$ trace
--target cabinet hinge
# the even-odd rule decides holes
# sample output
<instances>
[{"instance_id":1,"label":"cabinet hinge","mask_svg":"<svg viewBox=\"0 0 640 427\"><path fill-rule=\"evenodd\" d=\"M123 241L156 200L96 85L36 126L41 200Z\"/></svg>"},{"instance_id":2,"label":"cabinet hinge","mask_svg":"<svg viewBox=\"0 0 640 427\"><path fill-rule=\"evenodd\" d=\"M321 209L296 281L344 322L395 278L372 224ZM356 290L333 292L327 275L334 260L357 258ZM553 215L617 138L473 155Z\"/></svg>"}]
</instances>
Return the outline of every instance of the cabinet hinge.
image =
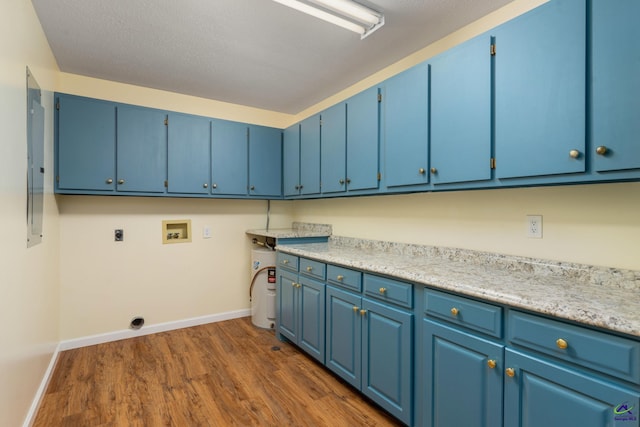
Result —
<instances>
[{"instance_id":1,"label":"cabinet hinge","mask_svg":"<svg viewBox=\"0 0 640 427\"><path fill-rule=\"evenodd\" d=\"M321 118L319 122L320 126L324 125L323 124L323 122Z\"/></svg>"},{"instance_id":2,"label":"cabinet hinge","mask_svg":"<svg viewBox=\"0 0 640 427\"><path fill-rule=\"evenodd\" d=\"M490 169L495 169L496 167L496 162L495 158L491 158L490 161Z\"/></svg>"},{"instance_id":3,"label":"cabinet hinge","mask_svg":"<svg viewBox=\"0 0 640 427\"><path fill-rule=\"evenodd\" d=\"M495 56L496 54L496 46L495 44L491 44L490 47L490 52L491 56Z\"/></svg>"},{"instance_id":4,"label":"cabinet hinge","mask_svg":"<svg viewBox=\"0 0 640 427\"><path fill-rule=\"evenodd\" d=\"M165 118L164 121L164 125L167 126L168 126L168 118Z\"/></svg>"},{"instance_id":5,"label":"cabinet hinge","mask_svg":"<svg viewBox=\"0 0 640 427\"><path fill-rule=\"evenodd\" d=\"M377 96L378 103L379 102L383 101L382 100L382 95L380 92Z\"/></svg>"},{"instance_id":6,"label":"cabinet hinge","mask_svg":"<svg viewBox=\"0 0 640 427\"><path fill-rule=\"evenodd\" d=\"M60 110L60 101L57 101L56 104L56 110Z\"/></svg>"},{"instance_id":7,"label":"cabinet hinge","mask_svg":"<svg viewBox=\"0 0 640 427\"><path fill-rule=\"evenodd\" d=\"M168 188L168 180L165 180L164 183L164 187L167 188Z\"/></svg>"},{"instance_id":8,"label":"cabinet hinge","mask_svg":"<svg viewBox=\"0 0 640 427\"><path fill-rule=\"evenodd\" d=\"M380 181L381 181L381 174L379 171L377 174L377 180Z\"/></svg>"}]
</instances>

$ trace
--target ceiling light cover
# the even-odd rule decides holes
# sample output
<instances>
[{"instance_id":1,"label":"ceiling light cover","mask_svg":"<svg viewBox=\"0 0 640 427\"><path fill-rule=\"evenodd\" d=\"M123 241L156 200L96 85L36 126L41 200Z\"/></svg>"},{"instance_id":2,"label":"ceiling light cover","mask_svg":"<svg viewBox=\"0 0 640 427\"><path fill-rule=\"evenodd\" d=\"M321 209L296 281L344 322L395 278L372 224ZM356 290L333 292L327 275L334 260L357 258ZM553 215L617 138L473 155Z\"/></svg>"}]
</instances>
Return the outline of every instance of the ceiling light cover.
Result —
<instances>
[{"instance_id":1,"label":"ceiling light cover","mask_svg":"<svg viewBox=\"0 0 640 427\"><path fill-rule=\"evenodd\" d=\"M363 39L384 25L384 15L351 0L273 0L279 3L354 32L358 33Z\"/></svg>"}]
</instances>

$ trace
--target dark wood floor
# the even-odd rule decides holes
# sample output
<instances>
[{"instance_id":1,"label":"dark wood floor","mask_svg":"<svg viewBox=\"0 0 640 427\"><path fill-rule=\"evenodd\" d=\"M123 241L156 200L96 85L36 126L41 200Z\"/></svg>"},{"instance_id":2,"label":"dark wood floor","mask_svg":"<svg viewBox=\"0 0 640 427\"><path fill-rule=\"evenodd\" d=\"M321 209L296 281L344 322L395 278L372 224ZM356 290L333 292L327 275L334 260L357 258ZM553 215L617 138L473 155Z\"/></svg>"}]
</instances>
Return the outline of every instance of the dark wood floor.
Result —
<instances>
[{"instance_id":1,"label":"dark wood floor","mask_svg":"<svg viewBox=\"0 0 640 427\"><path fill-rule=\"evenodd\" d=\"M401 425L357 392L293 346L276 340L273 332L254 328L248 317L66 351L60 354L57 365L35 420L34 427L71 426L299 426L392 426Z\"/></svg>"}]
</instances>

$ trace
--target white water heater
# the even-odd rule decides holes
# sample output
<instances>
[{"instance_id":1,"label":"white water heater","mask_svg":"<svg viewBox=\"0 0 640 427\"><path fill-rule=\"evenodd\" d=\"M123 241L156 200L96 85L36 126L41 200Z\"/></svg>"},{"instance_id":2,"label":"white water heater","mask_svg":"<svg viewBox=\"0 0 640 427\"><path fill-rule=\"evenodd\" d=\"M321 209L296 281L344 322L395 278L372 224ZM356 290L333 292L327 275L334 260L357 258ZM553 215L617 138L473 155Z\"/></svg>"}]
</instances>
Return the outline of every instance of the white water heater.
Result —
<instances>
[{"instance_id":1,"label":"white water heater","mask_svg":"<svg viewBox=\"0 0 640 427\"><path fill-rule=\"evenodd\" d=\"M262 328L271 329L275 327L276 313L276 252L268 248L254 248L251 252L251 273L250 290L252 322L255 326Z\"/></svg>"}]
</instances>

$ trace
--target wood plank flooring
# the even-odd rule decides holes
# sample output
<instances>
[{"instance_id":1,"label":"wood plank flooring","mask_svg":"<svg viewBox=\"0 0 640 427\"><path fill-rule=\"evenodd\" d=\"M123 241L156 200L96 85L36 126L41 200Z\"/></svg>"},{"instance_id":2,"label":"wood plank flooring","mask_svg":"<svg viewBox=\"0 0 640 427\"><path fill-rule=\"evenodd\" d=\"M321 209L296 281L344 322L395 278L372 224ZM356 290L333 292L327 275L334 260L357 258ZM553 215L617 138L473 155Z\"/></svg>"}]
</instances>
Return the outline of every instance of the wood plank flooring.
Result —
<instances>
[{"instance_id":1,"label":"wood plank flooring","mask_svg":"<svg viewBox=\"0 0 640 427\"><path fill-rule=\"evenodd\" d=\"M70 426L279 426L397 426L401 424L295 347L276 339L273 332L254 328L248 317L76 349L62 352L35 420L34 427Z\"/></svg>"}]
</instances>

